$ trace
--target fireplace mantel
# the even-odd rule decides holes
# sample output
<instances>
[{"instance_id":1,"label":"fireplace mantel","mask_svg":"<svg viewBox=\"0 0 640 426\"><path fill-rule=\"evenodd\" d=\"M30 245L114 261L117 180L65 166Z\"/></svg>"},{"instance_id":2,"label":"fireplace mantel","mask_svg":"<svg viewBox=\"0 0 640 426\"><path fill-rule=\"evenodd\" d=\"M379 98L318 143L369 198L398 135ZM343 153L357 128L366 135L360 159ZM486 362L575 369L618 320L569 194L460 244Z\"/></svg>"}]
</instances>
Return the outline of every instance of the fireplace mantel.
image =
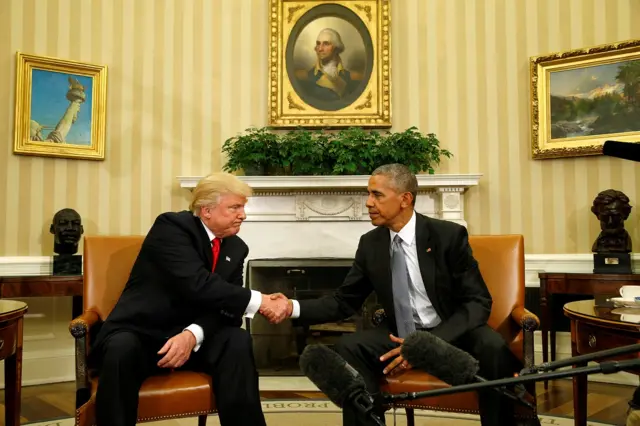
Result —
<instances>
[{"instance_id":1,"label":"fireplace mantel","mask_svg":"<svg viewBox=\"0 0 640 426\"><path fill-rule=\"evenodd\" d=\"M369 221L366 206L368 175L343 175L339 176L238 176L253 188L254 194L247 204L247 221L267 222L298 221ZM418 175L419 192L416 204L416 210L426 215L454 221L466 225L464 217L464 194L470 187L477 186L482 175L478 174L435 174L431 175ZM198 176L177 176L182 188L192 190L202 177Z\"/></svg>"},{"instance_id":2,"label":"fireplace mantel","mask_svg":"<svg viewBox=\"0 0 640 426\"><path fill-rule=\"evenodd\" d=\"M257 193L263 191L317 190L338 189L366 189L368 183L369 175L343 175L335 176L240 176L238 177L250 185ZM446 188L454 188L465 189L478 185L481 174L434 174L432 175L417 175L419 188L423 190ZM193 189L203 176L179 176L177 178L182 188Z\"/></svg>"}]
</instances>

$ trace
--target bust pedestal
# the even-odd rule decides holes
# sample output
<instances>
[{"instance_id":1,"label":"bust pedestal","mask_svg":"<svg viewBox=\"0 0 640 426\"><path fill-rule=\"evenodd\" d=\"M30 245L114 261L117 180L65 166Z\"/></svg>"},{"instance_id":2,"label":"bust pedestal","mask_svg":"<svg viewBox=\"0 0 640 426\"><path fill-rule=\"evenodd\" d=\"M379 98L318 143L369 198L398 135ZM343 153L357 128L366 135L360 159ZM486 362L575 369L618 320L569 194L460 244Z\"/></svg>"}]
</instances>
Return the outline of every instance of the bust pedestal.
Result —
<instances>
[{"instance_id":1,"label":"bust pedestal","mask_svg":"<svg viewBox=\"0 0 640 426\"><path fill-rule=\"evenodd\" d=\"M593 253L594 261L594 265L593 274L632 274L631 253L611 252Z\"/></svg>"},{"instance_id":2,"label":"bust pedestal","mask_svg":"<svg viewBox=\"0 0 640 426\"><path fill-rule=\"evenodd\" d=\"M82 255L66 255L57 255L53 257L53 275L57 276L82 275Z\"/></svg>"}]
</instances>

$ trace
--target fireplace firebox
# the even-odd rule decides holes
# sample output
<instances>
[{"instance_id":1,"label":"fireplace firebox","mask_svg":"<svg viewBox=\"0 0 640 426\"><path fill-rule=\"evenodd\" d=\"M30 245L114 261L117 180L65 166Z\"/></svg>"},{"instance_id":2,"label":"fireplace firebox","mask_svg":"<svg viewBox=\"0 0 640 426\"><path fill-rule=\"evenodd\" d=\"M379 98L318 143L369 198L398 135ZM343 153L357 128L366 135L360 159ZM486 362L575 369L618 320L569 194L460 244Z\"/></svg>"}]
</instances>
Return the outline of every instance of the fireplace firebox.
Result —
<instances>
[{"instance_id":1,"label":"fireplace firebox","mask_svg":"<svg viewBox=\"0 0 640 426\"><path fill-rule=\"evenodd\" d=\"M372 315L379 307L375 293L371 294L358 312L348 319L334 323L321 324L312 326L294 326L290 320L285 320L280 324L274 325L260 315L256 315L252 320L247 320L246 326L252 337L255 360L260 376L302 375L298 362L301 353L307 344L321 343L331 346L343 334L372 327ZM292 299L300 300L317 298L332 293L343 281L351 267L353 260L344 258L280 258L276 259L251 259L247 265L247 286L264 294L281 293Z\"/></svg>"}]
</instances>

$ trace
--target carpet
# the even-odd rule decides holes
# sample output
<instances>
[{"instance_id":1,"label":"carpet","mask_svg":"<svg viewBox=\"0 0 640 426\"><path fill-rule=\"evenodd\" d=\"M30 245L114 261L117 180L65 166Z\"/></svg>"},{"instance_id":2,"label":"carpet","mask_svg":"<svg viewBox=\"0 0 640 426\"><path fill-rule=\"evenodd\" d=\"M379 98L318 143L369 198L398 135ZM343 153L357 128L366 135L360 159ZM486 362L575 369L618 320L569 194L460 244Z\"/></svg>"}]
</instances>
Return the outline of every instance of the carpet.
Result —
<instances>
[{"instance_id":1,"label":"carpet","mask_svg":"<svg viewBox=\"0 0 640 426\"><path fill-rule=\"evenodd\" d=\"M264 400L262 404L268 426L341 426L341 412L339 408L329 401L323 400ZM434 412L423 410L415 410L416 426L480 426L480 422L477 416L463 414ZM568 426L573 426L573 419L553 416L539 415L541 425ZM153 426L197 426L197 418L187 418L189 419L168 420L143 424ZM27 423L31 426L74 426L74 420L69 418L36 423ZM406 421L403 410L397 410L395 414L395 426L406 426ZM220 426L217 416L213 415L208 418L207 426ZM394 412L387 412L386 422L388 426L394 425ZM609 426L604 423L588 422L587 426Z\"/></svg>"}]
</instances>

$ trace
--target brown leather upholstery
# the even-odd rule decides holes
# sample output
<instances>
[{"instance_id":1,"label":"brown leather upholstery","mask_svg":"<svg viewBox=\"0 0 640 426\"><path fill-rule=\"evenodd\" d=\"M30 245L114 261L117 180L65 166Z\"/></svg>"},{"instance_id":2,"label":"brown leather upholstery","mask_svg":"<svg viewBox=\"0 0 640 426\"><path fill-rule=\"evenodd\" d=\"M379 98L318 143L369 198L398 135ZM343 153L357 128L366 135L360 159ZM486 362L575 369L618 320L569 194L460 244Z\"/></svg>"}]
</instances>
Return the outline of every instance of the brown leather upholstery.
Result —
<instances>
[{"instance_id":1,"label":"brown leather upholstery","mask_svg":"<svg viewBox=\"0 0 640 426\"><path fill-rule=\"evenodd\" d=\"M495 236L471 236L469 241L483 277L493 298L492 310L488 323L505 338L514 354L528 366L533 363L533 332L539 324L537 317L524 309L524 242L522 235L497 235ZM408 408L407 415L413 417L412 408L471 413L478 413L478 400L475 391L398 403L394 406ZM385 379L382 391L392 393L412 392L443 388L450 386L427 373L412 370L403 374ZM531 396L535 404L535 391Z\"/></svg>"},{"instance_id":2,"label":"brown leather upholstery","mask_svg":"<svg viewBox=\"0 0 640 426\"><path fill-rule=\"evenodd\" d=\"M89 351L91 334L93 326L104 320L112 310L122 291L143 241L144 236L86 236L84 240L84 313L70 323L70 331L76 339L76 372L77 394L76 426L95 426L95 394L98 384L97 378L87 370L86 359ZM148 378L143 384L140 393L138 413L138 422L143 422L182 417L200 416L199 425L204 426L207 414L217 412L212 389L211 377L201 373L185 372L170 372Z\"/></svg>"}]
</instances>

